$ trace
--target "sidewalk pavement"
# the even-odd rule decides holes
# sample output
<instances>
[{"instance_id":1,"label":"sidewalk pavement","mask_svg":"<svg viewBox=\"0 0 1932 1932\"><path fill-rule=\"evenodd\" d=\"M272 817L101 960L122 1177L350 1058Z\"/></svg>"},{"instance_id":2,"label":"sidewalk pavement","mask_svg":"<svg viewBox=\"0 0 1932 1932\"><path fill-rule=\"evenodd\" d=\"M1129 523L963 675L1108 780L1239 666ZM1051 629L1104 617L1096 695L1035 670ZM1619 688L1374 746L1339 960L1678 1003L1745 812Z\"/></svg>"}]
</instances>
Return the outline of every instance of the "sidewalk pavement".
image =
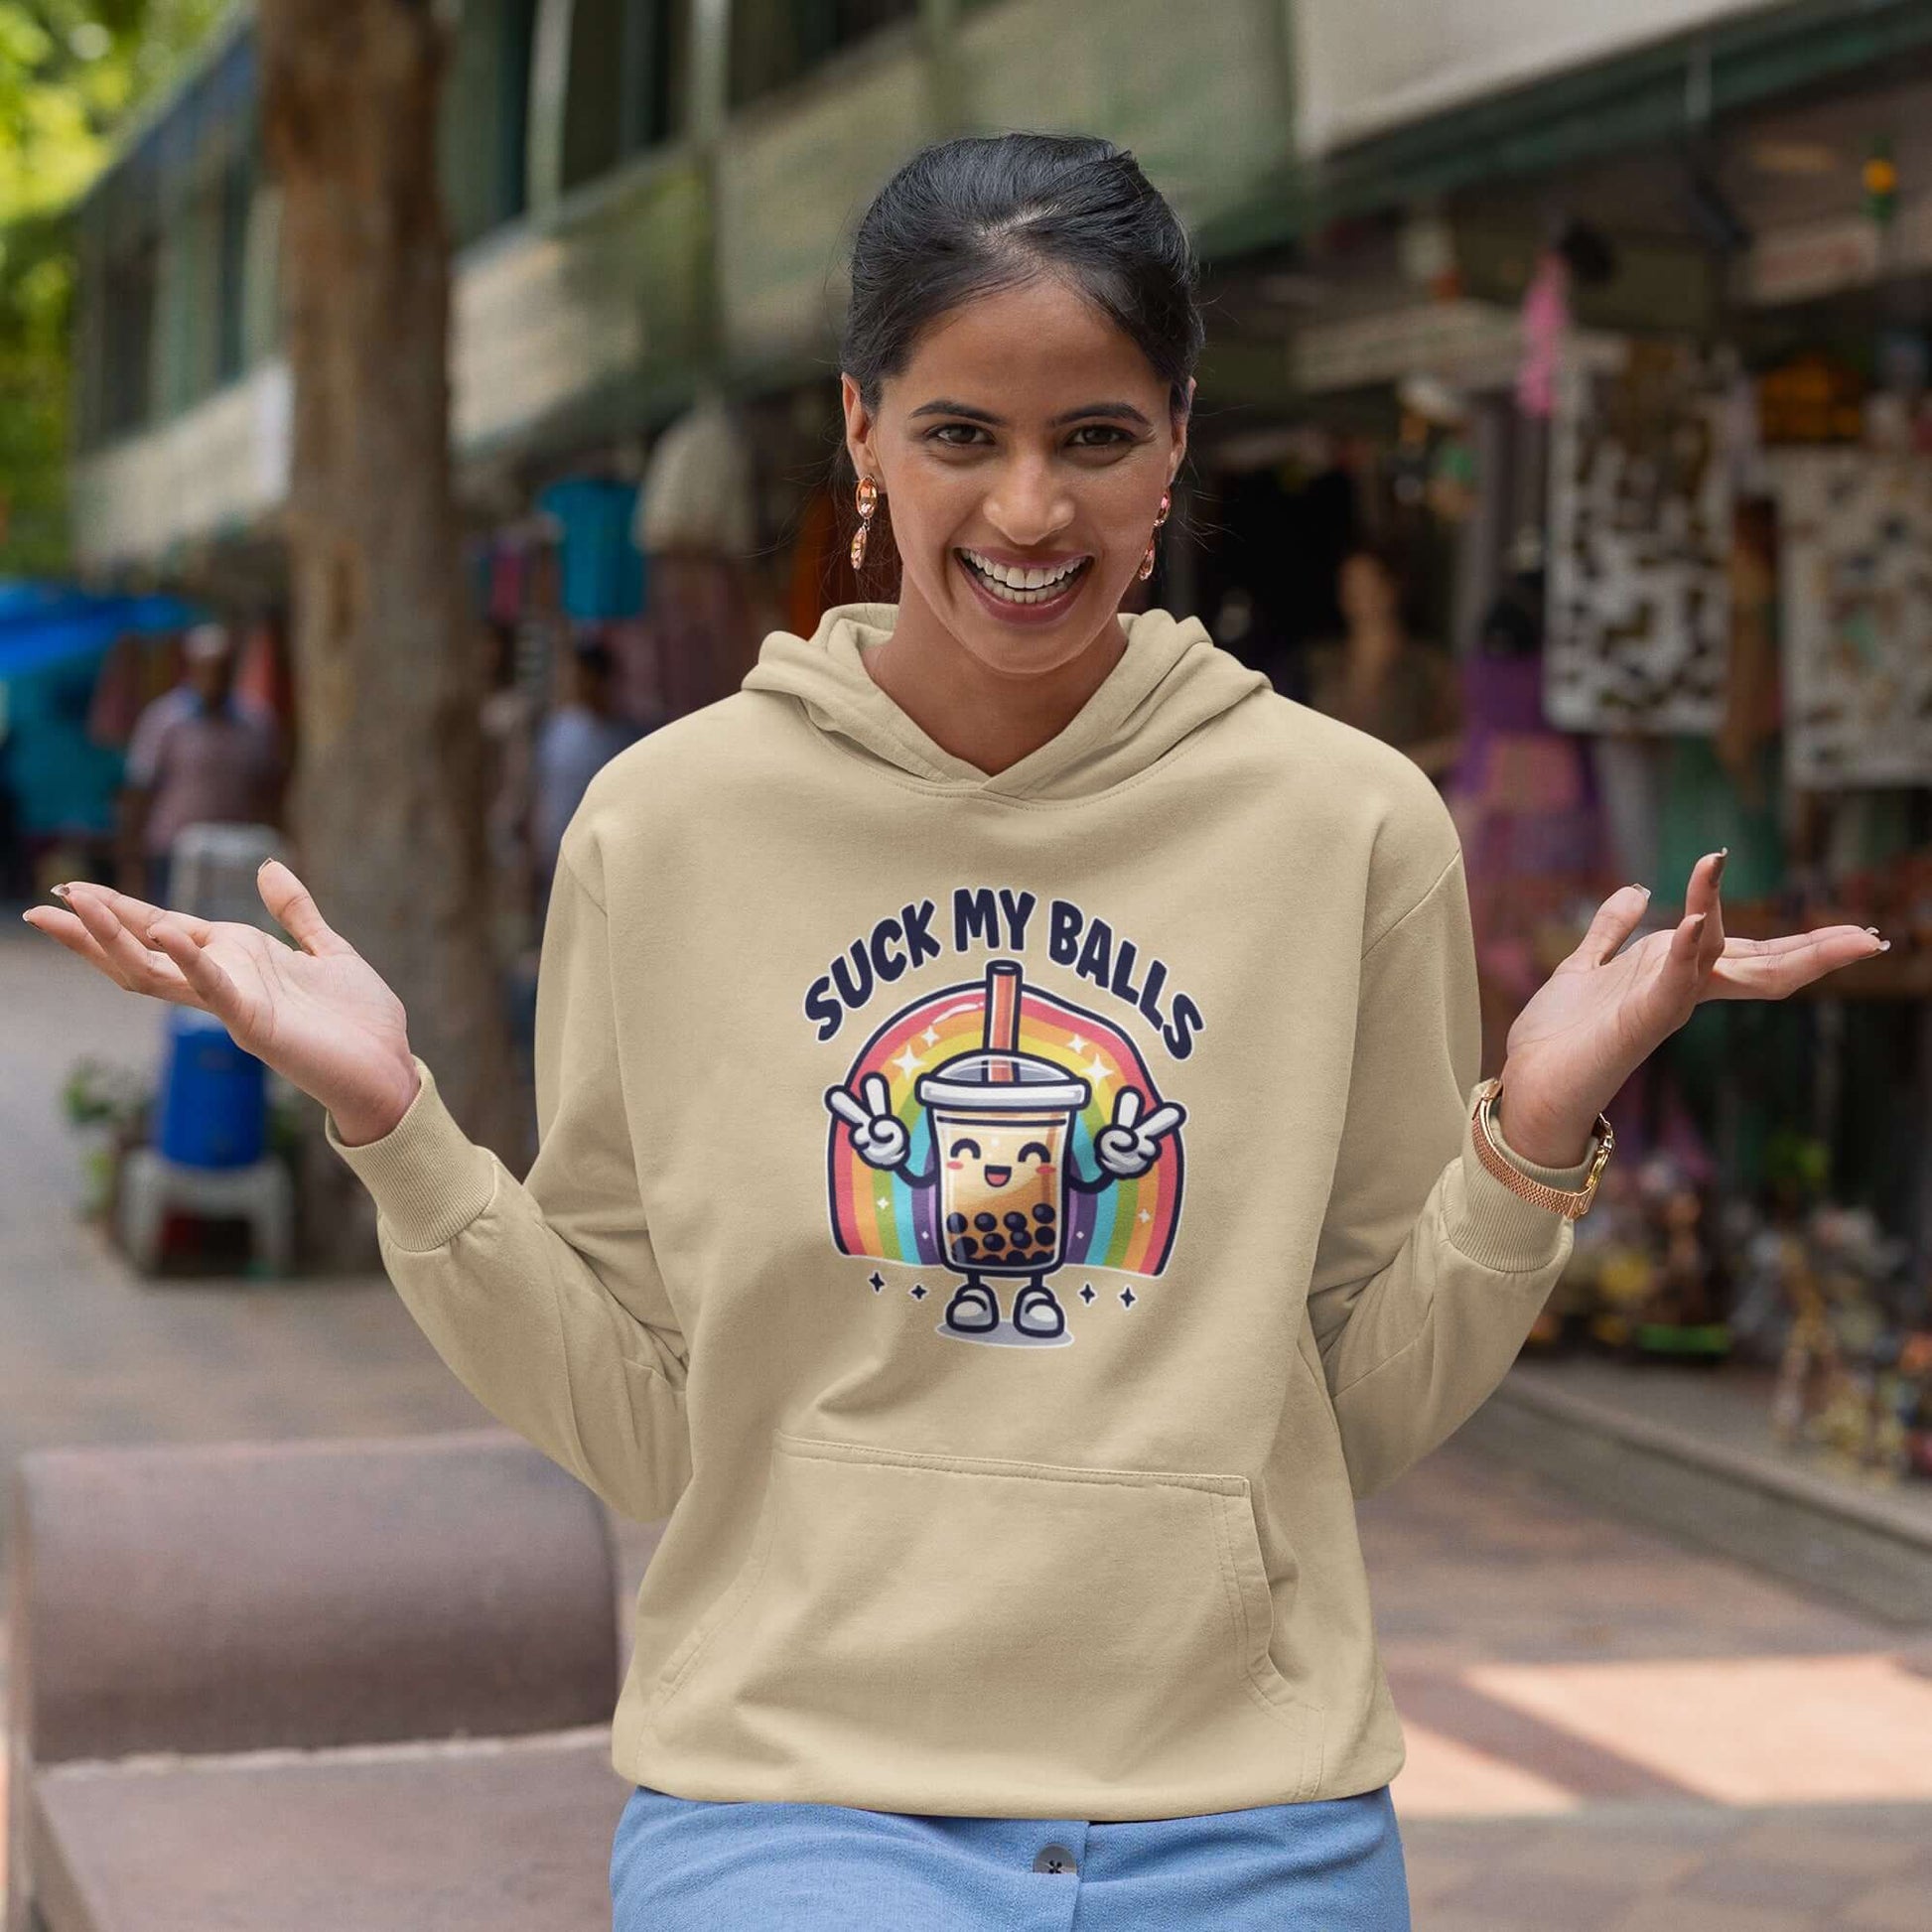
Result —
<instances>
[{"instance_id":1,"label":"sidewalk pavement","mask_svg":"<svg viewBox=\"0 0 1932 1932\"><path fill-rule=\"evenodd\" d=\"M1395 1783L1420 1932L1926 1932L1932 1917L1932 1629L1904 1630L1798 1592L1722 1558L1703 1556L1576 1501L1525 1471L1451 1445L1360 1511L1384 1659L1409 1742L1409 1762Z\"/></svg>"},{"instance_id":2,"label":"sidewalk pavement","mask_svg":"<svg viewBox=\"0 0 1932 1932\"><path fill-rule=\"evenodd\" d=\"M1923 1932L1932 1919L1932 1632L1887 1625L1635 1527L1468 1447L1450 1446L1361 1511L1383 1652L1409 1738L1409 1763L1395 1785L1421 1932ZM61 1079L82 1049L142 1066L158 1051L161 1008L118 991L23 926L0 934L0 1125L11 1157L0 1169L0 1474L35 1445L399 1433L475 1426L486 1418L442 1367L381 1278L275 1283L137 1282L106 1243L76 1219L78 1157L56 1108ZM634 1576L649 1535L624 1525L624 1565Z\"/></svg>"}]
</instances>

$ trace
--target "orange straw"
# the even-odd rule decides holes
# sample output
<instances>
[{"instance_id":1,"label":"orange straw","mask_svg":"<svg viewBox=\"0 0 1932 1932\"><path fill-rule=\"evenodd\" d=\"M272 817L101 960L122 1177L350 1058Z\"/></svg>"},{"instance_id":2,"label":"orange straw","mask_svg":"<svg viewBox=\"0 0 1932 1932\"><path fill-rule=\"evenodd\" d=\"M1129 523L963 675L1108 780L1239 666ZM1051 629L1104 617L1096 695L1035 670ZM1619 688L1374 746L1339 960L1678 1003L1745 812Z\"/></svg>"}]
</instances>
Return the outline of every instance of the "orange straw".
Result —
<instances>
[{"instance_id":1,"label":"orange straw","mask_svg":"<svg viewBox=\"0 0 1932 1932\"><path fill-rule=\"evenodd\" d=\"M988 966L985 1000L984 1046L989 1055L1009 1055L1018 1052L1019 1042L1021 998L1021 967L1017 962L997 961ZM1012 1081L1016 1073L1010 1061L995 1057L989 1065L989 1078L999 1081Z\"/></svg>"}]
</instances>

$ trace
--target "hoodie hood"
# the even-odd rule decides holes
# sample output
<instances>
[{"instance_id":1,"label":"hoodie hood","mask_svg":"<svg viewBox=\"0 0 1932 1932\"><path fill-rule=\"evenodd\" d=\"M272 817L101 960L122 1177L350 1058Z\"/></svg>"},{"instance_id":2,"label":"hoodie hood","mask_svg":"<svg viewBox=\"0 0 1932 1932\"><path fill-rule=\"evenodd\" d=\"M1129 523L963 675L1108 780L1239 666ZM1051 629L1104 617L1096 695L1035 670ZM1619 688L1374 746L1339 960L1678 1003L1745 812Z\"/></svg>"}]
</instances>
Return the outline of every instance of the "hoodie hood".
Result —
<instances>
[{"instance_id":1,"label":"hoodie hood","mask_svg":"<svg viewBox=\"0 0 1932 1932\"><path fill-rule=\"evenodd\" d=\"M897 614L893 604L857 604L830 608L809 639L781 629L768 634L743 689L771 692L796 702L812 725L901 772L945 790L1011 798L1069 799L1098 793L1136 774L1211 720L1272 686L1267 676L1217 647L1197 618L1176 619L1160 609L1119 617L1127 647L1103 684L1055 737L1000 773L989 774L942 749L871 678L864 654L889 638Z\"/></svg>"}]
</instances>

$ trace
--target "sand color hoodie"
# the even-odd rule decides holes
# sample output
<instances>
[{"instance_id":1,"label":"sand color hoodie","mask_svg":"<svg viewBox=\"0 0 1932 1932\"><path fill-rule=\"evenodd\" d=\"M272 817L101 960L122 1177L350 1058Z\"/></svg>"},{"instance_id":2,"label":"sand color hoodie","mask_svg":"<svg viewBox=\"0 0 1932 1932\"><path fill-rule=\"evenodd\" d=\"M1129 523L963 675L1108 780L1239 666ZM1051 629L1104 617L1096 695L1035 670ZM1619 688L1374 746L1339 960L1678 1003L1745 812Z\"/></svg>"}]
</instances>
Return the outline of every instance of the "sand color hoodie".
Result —
<instances>
[{"instance_id":1,"label":"sand color hoodie","mask_svg":"<svg viewBox=\"0 0 1932 1932\"><path fill-rule=\"evenodd\" d=\"M487 1408L629 1517L670 1520L637 1597L634 1654L615 1718L614 1762L623 1777L693 1799L814 1801L919 1813L1137 1820L1345 1795L1387 1782L1403 1751L1378 1657L1352 1506L1453 1431L1502 1376L1570 1252L1571 1223L1505 1189L1473 1157L1466 1116L1478 1076L1478 1010L1465 885L1452 823L1431 780L1399 752L1277 694L1189 619L1122 617L1127 647L1103 685L1052 741L994 776L946 753L873 681L863 660L895 621L891 605L834 609L811 638L772 633L740 692L654 732L600 771L568 829L542 940L535 1043L540 1152L521 1180L453 1121L431 1074L390 1134L341 1153L374 1195L387 1271L443 1359Z\"/></svg>"}]
</instances>

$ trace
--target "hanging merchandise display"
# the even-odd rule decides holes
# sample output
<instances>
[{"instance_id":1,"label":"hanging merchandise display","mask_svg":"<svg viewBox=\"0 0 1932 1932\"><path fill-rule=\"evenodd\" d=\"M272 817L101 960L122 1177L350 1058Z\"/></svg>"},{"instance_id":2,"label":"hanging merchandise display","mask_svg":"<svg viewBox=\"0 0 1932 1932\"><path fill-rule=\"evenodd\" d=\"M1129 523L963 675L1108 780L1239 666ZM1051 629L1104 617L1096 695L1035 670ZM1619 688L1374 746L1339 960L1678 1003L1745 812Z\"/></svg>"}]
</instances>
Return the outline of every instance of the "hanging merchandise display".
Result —
<instances>
[{"instance_id":1,"label":"hanging merchandise display","mask_svg":"<svg viewBox=\"0 0 1932 1932\"><path fill-rule=\"evenodd\" d=\"M1791 781L1811 788L1932 784L1932 478L1921 461L1864 451L1778 452L1771 466L1779 502L1786 768Z\"/></svg>"},{"instance_id":2,"label":"hanging merchandise display","mask_svg":"<svg viewBox=\"0 0 1932 1932\"><path fill-rule=\"evenodd\" d=\"M644 599L644 558L630 539L638 492L636 484L616 479L581 476L561 480L542 490L536 499L540 511L555 519L561 535L560 592L563 614L577 621L595 621L632 617L642 611Z\"/></svg>"},{"instance_id":3,"label":"hanging merchandise display","mask_svg":"<svg viewBox=\"0 0 1932 1932\"><path fill-rule=\"evenodd\" d=\"M1727 643L1727 579L1732 485L1722 439L1730 372L1714 359L1675 345L1627 342L1597 354L1567 355L1561 372L1552 427L1549 635L1546 662L1546 704L1550 722L1569 730L1658 733L1710 733L1721 722Z\"/></svg>"}]
</instances>

